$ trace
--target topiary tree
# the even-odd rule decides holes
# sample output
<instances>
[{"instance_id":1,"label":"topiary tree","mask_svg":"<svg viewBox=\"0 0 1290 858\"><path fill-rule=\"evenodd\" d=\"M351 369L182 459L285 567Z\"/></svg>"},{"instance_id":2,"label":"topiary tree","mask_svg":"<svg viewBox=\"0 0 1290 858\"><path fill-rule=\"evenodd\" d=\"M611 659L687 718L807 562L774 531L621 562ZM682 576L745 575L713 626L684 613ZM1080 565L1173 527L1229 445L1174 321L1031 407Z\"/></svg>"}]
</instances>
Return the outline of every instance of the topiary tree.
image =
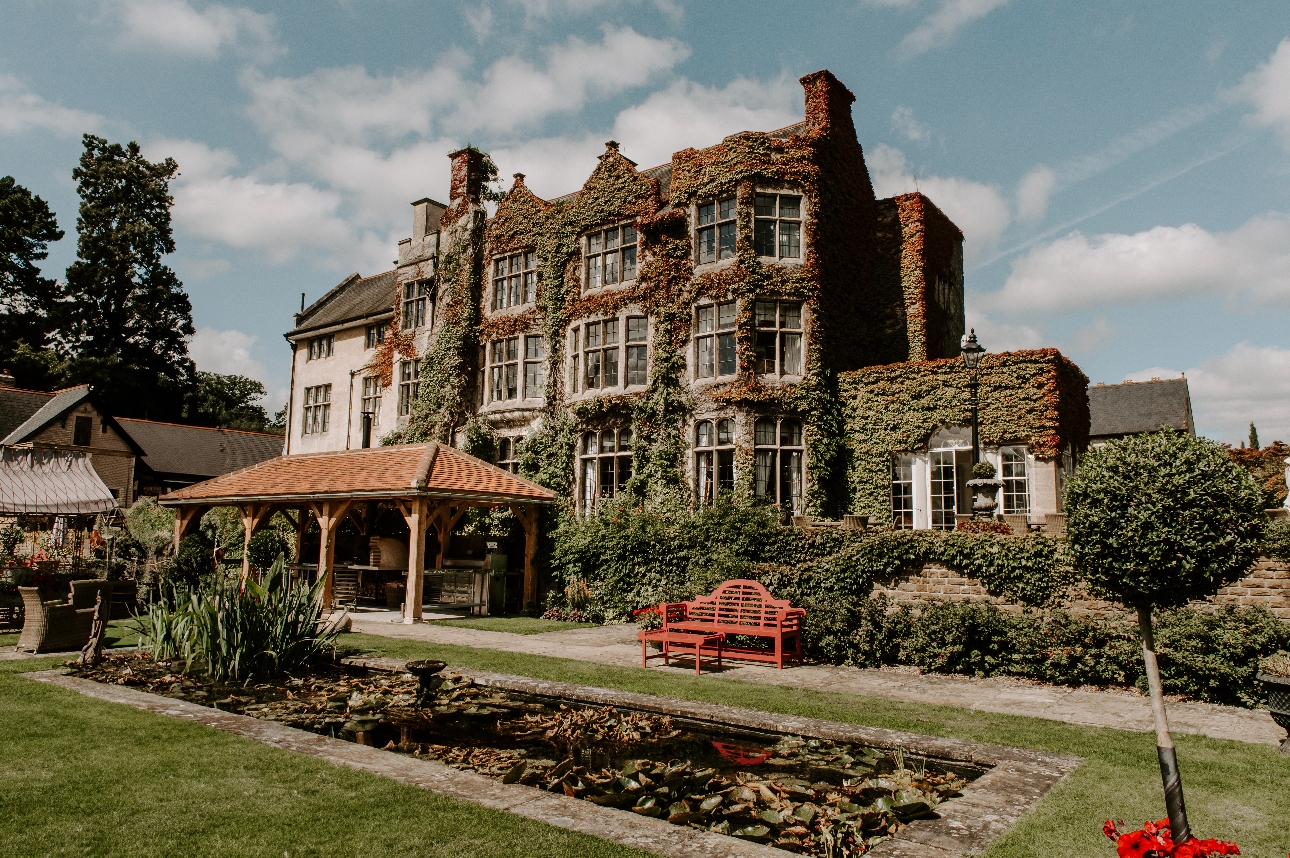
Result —
<instances>
[{"instance_id":1,"label":"topiary tree","mask_svg":"<svg viewBox=\"0 0 1290 858\"><path fill-rule=\"evenodd\" d=\"M1095 594L1137 610L1171 833L1176 844L1190 839L1176 755L1168 728L1152 629L1152 608L1178 606L1213 595L1219 588L1242 577L1258 555L1265 522L1261 492L1248 472L1232 461L1225 447L1187 434L1166 432L1114 440L1084 456L1066 491L1067 538L1074 566Z\"/></svg>"}]
</instances>

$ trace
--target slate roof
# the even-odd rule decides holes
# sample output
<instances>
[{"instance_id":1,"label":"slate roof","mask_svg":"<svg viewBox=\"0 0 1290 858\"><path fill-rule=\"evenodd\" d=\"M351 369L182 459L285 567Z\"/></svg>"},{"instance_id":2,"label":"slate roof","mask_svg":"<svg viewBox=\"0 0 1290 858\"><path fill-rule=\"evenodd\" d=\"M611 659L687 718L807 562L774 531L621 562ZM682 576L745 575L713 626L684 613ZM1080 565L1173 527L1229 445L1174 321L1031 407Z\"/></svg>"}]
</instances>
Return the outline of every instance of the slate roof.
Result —
<instances>
[{"instance_id":1,"label":"slate roof","mask_svg":"<svg viewBox=\"0 0 1290 858\"><path fill-rule=\"evenodd\" d=\"M295 317L296 327L286 335L291 337L311 331L355 321L360 319L393 314L395 270L364 278L357 273L352 274Z\"/></svg>"},{"instance_id":2,"label":"slate roof","mask_svg":"<svg viewBox=\"0 0 1290 858\"><path fill-rule=\"evenodd\" d=\"M283 435L184 425L118 417L119 426L145 451L141 461L155 473L207 478L229 473L281 455L284 443Z\"/></svg>"},{"instance_id":3,"label":"slate roof","mask_svg":"<svg viewBox=\"0 0 1290 858\"><path fill-rule=\"evenodd\" d=\"M15 388L0 387L0 439L4 439L25 422L53 397L53 393Z\"/></svg>"},{"instance_id":4,"label":"slate roof","mask_svg":"<svg viewBox=\"0 0 1290 858\"><path fill-rule=\"evenodd\" d=\"M466 499L497 502L551 502L556 493L446 445L426 443L279 457L172 492L159 499L165 505L254 500L264 501L334 497L411 497L418 496Z\"/></svg>"},{"instance_id":5,"label":"slate roof","mask_svg":"<svg viewBox=\"0 0 1290 858\"><path fill-rule=\"evenodd\" d=\"M1094 440L1157 431L1166 427L1195 434L1187 379L1181 378L1143 382L1128 382L1112 385L1095 385L1088 388L1091 423L1090 438Z\"/></svg>"}]
</instances>

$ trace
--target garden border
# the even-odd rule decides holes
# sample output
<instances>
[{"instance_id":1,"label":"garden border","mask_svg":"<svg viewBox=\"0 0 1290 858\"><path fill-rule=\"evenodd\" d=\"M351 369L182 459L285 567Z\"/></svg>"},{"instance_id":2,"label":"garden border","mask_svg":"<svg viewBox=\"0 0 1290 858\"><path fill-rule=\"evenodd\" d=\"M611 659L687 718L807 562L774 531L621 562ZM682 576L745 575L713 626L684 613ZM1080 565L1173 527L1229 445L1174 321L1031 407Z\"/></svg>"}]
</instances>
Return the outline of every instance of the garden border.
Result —
<instances>
[{"instance_id":1,"label":"garden border","mask_svg":"<svg viewBox=\"0 0 1290 858\"><path fill-rule=\"evenodd\" d=\"M960 858L979 853L1005 832L1083 760L1076 756L1043 753L993 744L975 743L841 723L516 676L468 670L467 674L482 684L511 691L577 700L688 718L890 748L900 747L928 757L972 762L993 767L963 790L962 796L943 803L939 819L913 821L900 838L883 843L871 853L886 858ZM455 798L675 858L784 858L783 850L671 824L520 785L505 785L490 777L456 769L436 761L414 758L131 688L85 680L56 669L22 675L91 697L190 721ZM387 671L400 670L407 661L394 659L345 659L349 665Z\"/></svg>"}]
</instances>

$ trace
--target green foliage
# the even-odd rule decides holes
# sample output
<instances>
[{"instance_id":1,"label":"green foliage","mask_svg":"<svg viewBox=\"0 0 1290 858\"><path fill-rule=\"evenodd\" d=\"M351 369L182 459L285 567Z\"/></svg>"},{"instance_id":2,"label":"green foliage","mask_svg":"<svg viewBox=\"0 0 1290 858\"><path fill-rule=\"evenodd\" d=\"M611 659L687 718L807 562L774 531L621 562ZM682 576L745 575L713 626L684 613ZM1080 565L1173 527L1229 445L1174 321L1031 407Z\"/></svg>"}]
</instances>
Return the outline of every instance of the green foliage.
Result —
<instances>
[{"instance_id":1,"label":"green foliage","mask_svg":"<svg viewBox=\"0 0 1290 858\"><path fill-rule=\"evenodd\" d=\"M1259 438L1255 424L1252 421L1249 426L1249 447L1255 450L1260 449Z\"/></svg>"},{"instance_id":2,"label":"green foliage","mask_svg":"<svg viewBox=\"0 0 1290 858\"><path fill-rule=\"evenodd\" d=\"M1010 642L1008 617L993 605L981 603L932 603L924 607L902 642L902 656L925 672L991 676L1005 673L1009 658L1015 651Z\"/></svg>"},{"instance_id":3,"label":"green foliage","mask_svg":"<svg viewBox=\"0 0 1290 858\"><path fill-rule=\"evenodd\" d=\"M205 533L199 532L183 537L180 542L169 573L172 582L192 587L197 586L211 579L216 571L213 552L214 546Z\"/></svg>"},{"instance_id":4,"label":"green foliage","mask_svg":"<svg viewBox=\"0 0 1290 858\"><path fill-rule=\"evenodd\" d=\"M290 557L292 542L280 528L267 527L256 532L252 537L248 546L250 563L255 568L261 570L269 569L278 556Z\"/></svg>"},{"instance_id":5,"label":"green foliage","mask_svg":"<svg viewBox=\"0 0 1290 858\"><path fill-rule=\"evenodd\" d=\"M130 538L143 550L146 560L152 561L173 543L175 515L173 510L160 506L154 498L142 497L131 506L125 515L125 526Z\"/></svg>"},{"instance_id":6,"label":"green foliage","mask_svg":"<svg viewBox=\"0 0 1290 858\"><path fill-rule=\"evenodd\" d=\"M1290 561L1290 519L1284 518L1270 521L1266 526L1261 554L1267 557Z\"/></svg>"},{"instance_id":7,"label":"green foliage","mask_svg":"<svg viewBox=\"0 0 1290 858\"><path fill-rule=\"evenodd\" d=\"M981 461L974 465L971 472L974 479L993 479L996 475L996 470L993 464L987 461Z\"/></svg>"},{"instance_id":8,"label":"green foliage","mask_svg":"<svg viewBox=\"0 0 1290 858\"><path fill-rule=\"evenodd\" d=\"M1283 649L1290 649L1290 626L1262 608L1244 608L1226 605L1215 611L1178 609L1161 612L1153 622L1165 693L1182 694L1195 699L1258 708L1265 702L1262 690L1255 678L1260 659Z\"/></svg>"},{"instance_id":9,"label":"green foliage","mask_svg":"<svg viewBox=\"0 0 1290 858\"><path fill-rule=\"evenodd\" d=\"M1066 490L1067 537L1074 563L1095 593L1130 606L1175 606L1208 596L1244 575L1257 555L1265 523L1261 493L1247 472L1234 463L1221 445L1182 433L1164 432L1115 440L1086 454Z\"/></svg>"},{"instance_id":10,"label":"green foliage","mask_svg":"<svg viewBox=\"0 0 1290 858\"><path fill-rule=\"evenodd\" d=\"M24 535L24 530L15 523L11 523L0 529L0 557L8 558L13 556L18 544L22 542Z\"/></svg>"},{"instance_id":11,"label":"green foliage","mask_svg":"<svg viewBox=\"0 0 1290 858\"><path fill-rule=\"evenodd\" d=\"M265 408L260 402L267 393L262 382L240 375L228 375L199 371L196 374L196 387L189 393L184 406L184 418L191 423L250 431L271 431L271 424Z\"/></svg>"},{"instance_id":12,"label":"green foliage","mask_svg":"<svg viewBox=\"0 0 1290 858\"><path fill-rule=\"evenodd\" d=\"M488 424L476 416L471 418L466 424L464 431L463 452L487 462L495 462L497 454L497 438Z\"/></svg>"},{"instance_id":13,"label":"green foliage","mask_svg":"<svg viewBox=\"0 0 1290 858\"><path fill-rule=\"evenodd\" d=\"M335 642L336 631L318 632L318 626L323 613L321 597L324 581L312 585L294 582L284 571L285 559L279 554L262 584L248 578L243 589L236 580L222 581L200 589L175 588L172 599L156 599L138 623L141 645L153 646L157 658L183 658L189 670L197 670L215 682L249 682L288 673L319 659Z\"/></svg>"},{"instance_id":14,"label":"green foliage","mask_svg":"<svg viewBox=\"0 0 1290 858\"><path fill-rule=\"evenodd\" d=\"M184 396L192 386L194 367L187 350L187 339L195 333L191 316L191 303L175 273L161 259L175 250L171 227L169 183L179 171L173 158L154 164L144 158L136 142L124 146L87 134L79 166L73 172L81 199L78 221L78 259L67 270L64 304L67 322L60 334L72 354L69 371L72 381L91 384L124 415L173 420L181 416Z\"/></svg>"},{"instance_id":15,"label":"green foliage","mask_svg":"<svg viewBox=\"0 0 1290 858\"><path fill-rule=\"evenodd\" d=\"M20 385L44 389L45 378L29 371L30 352L44 350L57 327L59 288L56 280L42 276L37 263L48 257L48 244L64 238L54 214L44 200L16 183L12 176L0 177L0 367L13 370Z\"/></svg>"}]
</instances>

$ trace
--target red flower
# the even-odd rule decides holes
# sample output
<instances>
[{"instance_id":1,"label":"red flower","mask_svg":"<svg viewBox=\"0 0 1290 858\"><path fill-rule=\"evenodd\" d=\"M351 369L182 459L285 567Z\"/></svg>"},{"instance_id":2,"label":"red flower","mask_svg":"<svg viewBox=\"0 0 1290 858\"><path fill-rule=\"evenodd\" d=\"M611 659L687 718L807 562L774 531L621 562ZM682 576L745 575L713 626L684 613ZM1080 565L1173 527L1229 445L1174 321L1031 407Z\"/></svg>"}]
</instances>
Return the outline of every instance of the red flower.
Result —
<instances>
[{"instance_id":1,"label":"red flower","mask_svg":"<svg viewBox=\"0 0 1290 858\"><path fill-rule=\"evenodd\" d=\"M1116 823L1109 820L1104 824L1103 833L1116 842L1118 858L1210 858L1214 856L1241 855L1239 847L1234 843L1210 839L1203 840L1193 839L1181 845L1173 844L1167 818L1154 823L1146 822L1141 830L1121 834Z\"/></svg>"}]
</instances>

